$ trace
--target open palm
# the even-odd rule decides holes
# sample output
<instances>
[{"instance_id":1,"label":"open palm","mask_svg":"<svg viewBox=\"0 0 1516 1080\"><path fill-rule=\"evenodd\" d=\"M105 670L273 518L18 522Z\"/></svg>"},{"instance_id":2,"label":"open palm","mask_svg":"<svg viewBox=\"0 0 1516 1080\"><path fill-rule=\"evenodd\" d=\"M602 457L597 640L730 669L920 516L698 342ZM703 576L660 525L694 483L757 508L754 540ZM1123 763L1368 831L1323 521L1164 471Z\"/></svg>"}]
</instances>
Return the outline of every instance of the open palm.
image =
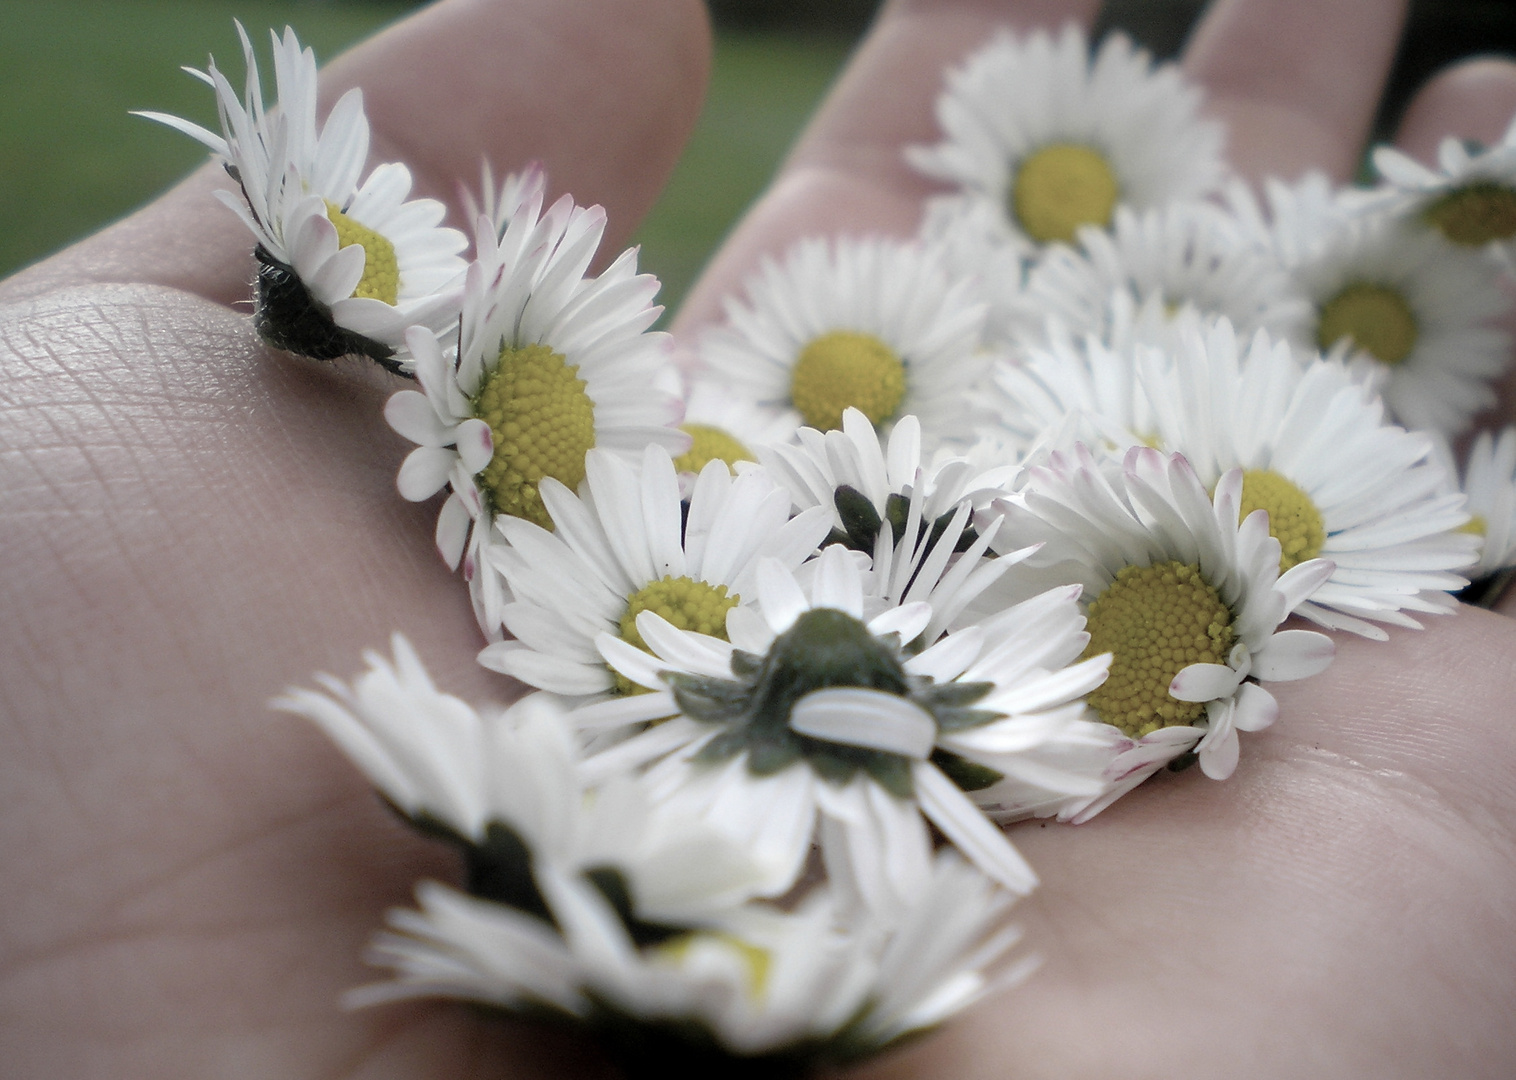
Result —
<instances>
[{"instance_id":1,"label":"open palm","mask_svg":"<svg viewBox=\"0 0 1516 1080\"><path fill-rule=\"evenodd\" d=\"M346 676L394 628L408 633L445 687L482 702L513 691L471 661L479 641L465 593L430 550L431 508L406 505L392 487L405 446L380 418L387 378L354 362L318 367L263 350L236 305L253 273L246 233L208 194L223 179L210 166L134 217L0 286L0 509L6 529L0 596L8 633L0 658L0 871L7 886L0 924L0 1073L7 1077L213 1077L348 1080L598 1074L606 1068L591 1050L446 1003L342 1013L338 993L369 978L360 951L388 906L406 902L416 878L454 874L447 856L393 823L351 767L308 726L265 710L270 695L320 667ZM1516 724L1516 622L1469 610L1384 645L1345 639L1327 675L1279 689L1286 720L1253 740L1239 773L1225 785L1187 774L1149 784L1087 826L1019 825L1015 838L1045 880L1025 909L1030 940L1047 962L1034 981L870 1071L881 1076L1506 1076L1516 1064ZM486 154L499 168L544 160L555 187L608 207L615 245L653 201L694 121L708 61L708 34L699 0L448 0L352 52L323 73L326 100L363 85L381 158L408 160L427 193L448 197ZM771 189L717 258L675 326L692 333L761 254L815 230L911 232L927 185L903 166L901 143L932 141L931 105L942 71L998 25L1089 20L1095 5L1079 0L899 0L891 4ZM1393 0L1221 0L1185 61L1232 127L1232 160L1247 173L1351 170L1393 49L1404 5ZM1404 145L1424 156L1444 133L1491 138L1516 106L1516 68L1486 62L1450 73L1423 93L1407 118Z\"/></svg>"}]
</instances>

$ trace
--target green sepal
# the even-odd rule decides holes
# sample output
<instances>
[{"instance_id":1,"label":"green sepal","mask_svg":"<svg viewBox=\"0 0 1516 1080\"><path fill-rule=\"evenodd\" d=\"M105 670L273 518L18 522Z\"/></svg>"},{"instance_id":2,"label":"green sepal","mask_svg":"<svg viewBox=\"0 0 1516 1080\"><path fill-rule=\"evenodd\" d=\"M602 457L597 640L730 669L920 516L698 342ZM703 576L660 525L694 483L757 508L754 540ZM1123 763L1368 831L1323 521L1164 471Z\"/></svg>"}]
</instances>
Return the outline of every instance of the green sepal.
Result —
<instances>
[{"instance_id":1,"label":"green sepal","mask_svg":"<svg viewBox=\"0 0 1516 1080\"><path fill-rule=\"evenodd\" d=\"M870 500L855 488L844 484L834 491L834 503L844 527L847 538L844 542L851 548L872 554L882 523L880 516Z\"/></svg>"},{"instance_id":2,"label":"green sepal","mask_svg":"<svg viewBox=\"0 0 1516 1080\"><path fill-rule=\"evenodd\" d=\"M988 767L971 761L942 749L937 749L932 754L931 761L956 785L965 792L982 790L992 786L1004 778L1004 774Z\"/></svg>"}]
</instances>

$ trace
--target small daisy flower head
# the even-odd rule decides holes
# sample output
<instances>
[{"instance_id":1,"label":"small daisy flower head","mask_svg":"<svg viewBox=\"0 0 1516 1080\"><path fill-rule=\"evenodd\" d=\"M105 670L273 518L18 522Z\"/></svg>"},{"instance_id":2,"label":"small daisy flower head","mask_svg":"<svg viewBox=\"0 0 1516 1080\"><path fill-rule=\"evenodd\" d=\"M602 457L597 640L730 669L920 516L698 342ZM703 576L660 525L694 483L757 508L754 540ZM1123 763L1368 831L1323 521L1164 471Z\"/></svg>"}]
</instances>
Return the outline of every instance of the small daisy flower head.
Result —
<instances>
[{"instance_id":1,"label":"small daisy flower head","mask_svg":"<svg viewBox=\"0 0 1516 1080\"><path fill-rule=\"evenodd\" d=\"M1131 309L1153 306L1166 333L1150 343L1166 346L1177 340L1178 315L1190 311L1204 318L1226 317L1244 333L1265 328L1276 336L1295 337L1302 333L1311 309L1284 270L1265 250L1237 243L1221 209L1207 203L1175 202L1139 213L1127 207L1118 208L1110 231L1081 228L1077 248L1061 246L1048 250L1032 272L1027 287L1027 300L1077 334L1090 334L1111 345L1124 319L1114 298L1123 297Z\"/></svg>"},{"instance_id":2,"label":"small daisy flower head","mask_svg":"<svg viewBox=\"0 0 1516 1080\"><path fill-rule=\"evenodd\" d=\"M726 324L709 332L701 341L701 356L711 372L743 397L793 415L795 421L825 431L840 427L844 410L855 407L877 425L887 425L906 413L917 415L928 434L940 438L961 428L964 413L971 410L970 391L990 361L981 343L986 307L971 298L969 282L952 280L935 251L915 243L880 237L801 240L780 262L768 258L747 284L746 299L727 298Z\"/></svg>"},{"instance_id":3,"label":"small daisy flower head","mask_svg":"<svg viewBox=\"0 0 1516 1080\"><path fill-rule=\"evenodd\" d=\"M950 72L936 111L945 139L936 146L908 148L907 158L925 174L957 186L965 196L987 203L1003 224L1004 241L1030 253L1049 243L1074 241L1081 226L1109 227L1119 203L1143 210L1175 200L1202 198L1218 185L1223 174L1221 125L1200 119L1200 91L1186 84L1175 65L1153 66L1150 57L1120 34L1108 36L1092 58L1082 31L1071 24L1055 37L1040 31L1022 39L1006 31Z\"/></svg>"},{"instance_id":4,"label":"small daisy flower head","mask_svg":"<svg viewBox=\"0 0 1516 1080\"><path fill-rule=\"evenodd\" d=\"M1303 368L1286 342L1273 342L1261 330L1244 351L1230 325L1223 321L1202 334L1193 331L1170 357L1149 349L1141 364L1143 384L1157 415L1158 444L1185 457L1208 488L1235 467L1243 470L1239 515L1267 510L1270 533L1281 545L1280 573L1319 556L1333 561L1336 569L1294 612L1326 627L1383 640L1387 635L1375 622L1420 628L1410 611L1437 614L1451 610L1448 593L1468 583L1453 572L1473 561L1477 540L1458 530L1469 519L1458 494L1445 491L1449 478L1432 455L1432 438L1386 423L1383 405L1336 363L1315 363Z\"/></svg>"},{"instance_id":5,"label":"small daisy flower head","mask_svg":"<svg viewBox=\"0 0 1516 1080\"><path fill-rule=\"evenodd\" d=\"M724 382L707 377L693 379L684 390L684 422L679 426L691 439L690 449L675 461L680 476L696 476L713 460L722 460L733 471L759 460L758 447L787 442L795 437L795 416L788 411L763 406L735 392Z\"/></svg>"},{"instance_id":6,"label":"small daisy flower head","mask_svg":"<svg viewBox=\"0 0 1516 1080\"><path fill-rule=\"evenodd\" d=\"M637 275L635 251L626 252L598 278L584 277L604 231L605 215L599 207L581 208L565 195L543 213L541 175L535 187L522 199L499 238L492 221L480 216L477 228L478 261L468 270L458 345L448 349L416 330L410 334L421 391L400 391L388 401L384 415L397 432L419 444L401 466L397 484L403 497L420 502L448 485L452 491L439 516L436 543L451 567L464 558L472 577L495 572L482 554L491 538L490 523L502 515L553 527L538 489L548 477L574 491L586 476L586 453L597 446L636 461L649 443L683 454L691 440L674 426L681 414L678 397L657 386L668 361L665 335L645 332L661 310L650 304L659 284L651 275ZM485 631L498 635L497 610L485 619Z\"/></svg>"},{"instance_id":7,"label":"small daisy flower head","mask_svg":"<svg viewBox=\"0 0 1516 1080\"><path fill-rule=\"evenodd\" d=\"M414 325L440 334L457 318L465 236L441 225L446 209L434 199L409 199L412 177L404 164L382 164L363 176L371 137L359 88L346 92L321 126L316 119L316 64L313 51L301 47L292 30L272 36L279 105L265 111L257 65L250 41L238 23L247 74L241 98L212 60L206 72L190 71L215 90L222 133L162 113L139 113L191 136L214 152L240 187L242 200L228 192L217 193L254 234L259 265L254 323L260 335L272 346L321 361L360 353L401 374L410 371L405 332Z\"/></svg>"},{"instance_id":8,"label":"small daisy flower head","mask_svg":"<svg viewBox=\"0 0 1516 1080\"><path fill-rule=\"evenodd\" d=\"M1168 762L1194 749L1207 776L1223 780L1233 773L1239 757L1238 731L1258 731L1274 722L1278 704L1261 683L1301 679L1325 669L1334 653L1331 639L1313 631L1276 630L1291 611L1332 573L1332 563L1318 558L1303 562L1280 575L1280 543L1269 534L1268 515L1257 511L1239 520L1243 473L1234 469L1219 479L1213 499L1185 458L1140 446L1129 450L1119 470L1106 471L1082 445L1072 454L1054 453L1046 466L1033 468L1024 491L1003 503L1011 543L1045 543L1026 563L1083 586L1089 641L1084 655L1110 654L1110 678L1087 699L1097 719L1120 732L1103 775L1124 792Z\"/></svg>"},{"instance_id":9,"label":"small daisy flower head","mask_svg":"<svg viewBox=\"0 0 1516 1080\"><path fill-rule=\"evenodd\" d=\"M1452 437L1465 429L1474 413L1495 403L1491 384L1509 365L1511 337L1494 324L1510 307L1482 255L1452 246L1426 231L1413 231L1386 214L1353 210L1340 200L1325 205L1314 198L1293 200L1287 188L1274 190L1279 205L1292 210L1271 223L1276 251L1292 253L1290 271L1314 310L1307 339L1323 352L1343 349L1363 375L1376 383L1395 418L1406 427L1439 431ZM1292 228L1309 230L1307 235L1284 235ZM1302 201L1312 204L1314 211L1294 205Z\"/></svg>"},{"instance_id":10,"label":"small daisy flower head","mask_svg":"<svg viewBox=\"0 0 1516 1080\"><path fill-rule=\"evenodd\" d=\"M1436 169L1428 168L1402 152L1384 145L1376 149L1372 159L1387 189L1384 193L1392 213L1402 214L1431 228L1451 243L1474 249L1500 244L1509 257L1516 242L1516 117L1498 142L1488 147L1447 137L1439 147Z\"/></svg>"},{"instance_id":11,"label":"small daisy flower head","mask_svg":"<svg viewBox=\"0 0 1516 1080\"><path fill-rule=\"evenodd\" d=\"M1516 565L1516 427L1508 426L1497 433L1482 432L1476 437L1469 451L1462 477L1461 487L1467 498L1466 510L1472 517L1461 529L1481 539L1479 562L1462 571L1477 583ZM1450 450L1444 442L1439 448L1439 456L1450 476L1457 477Z\"/></svg>"},{"instance_id":12,"label":"small daisy flower head","mask_svg":"<svg viewBox=\"0 0 1516 1080\"><path fill-rule=\"evenodd\" d=\"M630 1075L789 1076L866 1058L914 1033L931 1029L985 997L1022 979L1034 966L1009 955L1021 935L1009 918L1014 898L946 852L929 863L919 900L896 916L855 909L842 891L818 886L789 912L751 904L714 925L681 932L629 925L604 895L581 880L550 873L544 887L552 922L429 883L419 888L420 911L395 911L371 953L374 963L393 969L396 979L350 992L348 1003L361 1006L422 997L449 997L571 1023L599 1041Z\"/></svg>"},{"instance_id":13,"label":"small daisy flower head","mask_svg":"<svg viewBox=\"0 0 1516 1080\"><path fill-rule=\"evenodd\" d=\"M755 602L755 566L767 557L792 570L814 554L829 530L829 515L819 508L791 518L789 496L756 467L734 478L721 460L709 462L696 478L686 507L672 458L664 447L651 445L644 451L640 471L605 449L589 451L581 496L549 477L541 481L540 494L556 527L552 533L525 519L505 516L497 520L506 543L492 549L488 556L508 584L513 600L501 611L505 627L515 638L485 647L479 662L531 685L567 695L626 695L642 689L607 666L596 646L602 632L646 651L636 623L639 613L652 610L678 628L725 640L728 614L740 604Z\"/></svg>"},{"instance_id":14,"label":"small daisy flower head","mask_svg":"<svg viewBox=\"0 0 1516 1080\"><path fill-rule=\"evenodd\" d=\"M730 643L679 631L650 611L638 616L638 628L654 656L602 634L601 652L620 673L655 692L630 701L647 704L636 714L623 704L587 706L575 715L587 729L677 714L589 760L614 770L654 763L647 776L668 806L726 829L767 864L788 868L770 883L773 896L790 888L817 838L832 877L854 881L869 903L896 911L911 905L929 860L928 820L994 881L1022 893L1036 884L1030 867L965 795L951 773L960 764L983 784L999 779L994 767L975 767L972 756L1039 724L1046 732L1105 677L1104 659L1068 666L1084 644L1070 588L986 628L969 627L933 636L933 605L915 600L866 615L865 570L841 545L826 548L805 585L772 559L758 567L758 619L729 620ZM1041 643L1029 658L1018 646L1028 639Z\"/></svg>"},{"instance_id":15,"label":"small daisy flower head","mask_svg":"<svg viewBox=\"0 0 1516 1080\"><path fill-rule=\"evenodd\" d=\"M745 901L763 879L763 869L701 821L674 818L656 808L644 790L626 776L591 785L581 770L564 706L550 695L533 695L504 710L485 714L436 688L410 645L398 633L393 640L394 662L374 653L365 655L370 668L350 685L327 675L316 676L322 690L290 689L271 705L313 721L354 761L391 805L421 831L448 840L463 852L470 893L541 917L547 910L537 877L546 866L605 890L644 921L696 921Z\"/></svg>"}]
</instances>

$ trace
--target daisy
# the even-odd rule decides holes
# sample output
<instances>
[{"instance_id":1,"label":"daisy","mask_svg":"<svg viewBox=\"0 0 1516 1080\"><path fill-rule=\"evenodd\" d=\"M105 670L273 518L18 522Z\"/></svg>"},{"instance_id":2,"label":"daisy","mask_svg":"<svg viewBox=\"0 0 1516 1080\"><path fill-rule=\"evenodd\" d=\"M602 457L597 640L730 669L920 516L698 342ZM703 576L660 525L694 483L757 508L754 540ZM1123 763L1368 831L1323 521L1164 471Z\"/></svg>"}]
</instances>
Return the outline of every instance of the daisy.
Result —
<instances>
[{"instance_id":1,"label":"daisy","mask_svg":"<svg viewBox=\"0 0 1516 1080\"><path fill-rule=\"evenodd\" d=\"M680 427L692 440L690 449L674 462L681 476L699 474L711 460L722 460L734 471L744 463L756 463L759 459L757 447L791 441L796 433L795 416L791 412L764 406L734 392L725 382L709 378L694 378L684 388L685 418Z\"/></svg>"},{"instance_id":2,"label":"daisy","mask_svg":"<svg viewBox=\"0 0 1516 1080\"><path fill-rule=\"evenodd\" d=\"M1142 211L1178 199L1201 199L1218 185L1223 174L1221 125L1200 119L1200 91L1185 83L1176 65L1153 66L1149 56L1120 34L1108 35L1092 59L1082 31L1071 23L1056 38L1041 30L1023 39L1004 31L947 75L947 86L937 103L937 117L946 139L934 147L908 147L907 159L925 174L959 187L959 198L988 204L1001 226L1003 241L1031 254L1043 244L1074 241L1080 226L1108 227L1119 203Z\"/></svg>"},{"instance_id":3,"label":"daisy","mask_svg":"<svg viewBox=\"0 0 1516 1080\"><path fill-rule=\"evenodd\" d=\"M907 413L918 415L930 437L941 438L958 429L971 406L970 390L990 361L981 340L986 308L971 299L969 283L951 280L936 251L913 243L879 237L801 240L780 263L768 258L746 286L746 302L729 296L725 304L726 324L707 333L700 343L702 361L738 395L792 415L795 428L802 423L825 431L839 427L844 409L855 407L882 426Z\"/></svg>"},{"instance_id":4,"label":"daisy","mask_svg":"<svg viewBox=\"0 0 1516 1080\"><path fill-rule=\"evenodd\" d=\"M1418 219L1453 243L1475 249L1498 243L1510 254L1512 242L1516 239L1516 117L1498 142L1488 148L1449 137L1439 146L1437 168L1432 170L1392 147L1380 146L1373 153L1374 165L1388 189L1390 211Z\"/></svg>"},{"instance_id":5,"label":"daisy","mask_svg":"<svg viewBox=\"0 0 1516 1080\"><path fill-rule=\"evenodd\" d=\"M814 888L792 912L752 906L732 913L719 926L659 937L631 932L612 905L583 882L549 873L543 883L554 924L430 883L418 889L421 911L395 911L372 953L373 962L395 969L396 979L349 993L348 1003L361 1006L420 997L448 996L538 1017L545 1014L584 1028L635 1076L651 1069L676 1074L746 1075L756 1069L781 1075L855 1061L939 1024L987 995L1021 980L1033 965L1007 957L1020 935L1008 918L1013 899L949 852L929 862L919 901L896 917L854 908L837 888Z\"/></svg>"},{"instance_id":6,"label":"daisy","mask_svg":"<svg viewBox=\"0 0 1516 1080\"><path fill-rule=\"evenodd\" d=\"M841 430L799 429L796 445L759 446L759 454L768 473L788 490L797 512L829 511L833 528L828 540L872 557L866 574L865 603L869 615L885 607L920 600L932 603L935 617L928 630L929 641L954 622L968 605L1009 567L1013 559L983 559L997 526L975 529L970 514L1007 492L1019 470L1015 463L982 469L966 458L945 454L929 467L923 466L920 424L914 416L903 416L885 440L860 411L845 410Z\"/></svg>"},{"instance_id":7,"label":"daisy","mask_svg":"<svg viewBox=\"0 0 1516 1080\"><path fill-rule=\"evenodd\" d=\"M1022 339L1042 323L1042 315L1025 294L1028 262L1019 249L1006 243L1002 211L983 200L939 196L926 201L918 235L923 242L937 248L950 275L970 282L973 297L987 306L984 339L993 345L1008 344Z\"/></svg>"},{"instance_id":8,"label":"daisy","mask_svg":"<svg viewBox=\"0 0 1516 1080\"><path fill-rule=\"evenodd\" d=\"M541 917L547 910L536 879L545 867L580 879L633 909L640 921L694 923L747 900L767 871L701 821L670 816L649 801L646 791L625 776L591 784L578 761L563 705L550 695L531 695L505 710L483 715L458 698L438 692L410 644L397 633L392 640L394 663L375 653L364 654L369 668L350 686L328 675L317 675L321 691L293 687L270 704L315 722L370 779L385 799L421 831L448 840L463 851L470 893Z\"/></svg>"},{"instance_id":9,"label":"daisy","mask_svg":"<svg viewBox=\"0 0 1516 1080\"><path fill-rule=\"evenodd\" d=\"M816 837L832 875L855 881L869 903L897 911L912 904L929 859L928 820L990 877L1018 894L1031 890L1036 879L1029 866L950 778L960 761L981 785L999 779L999 770L974 761L980 748L1000 748L1079 711L1078 700L1104 680L1105 657L1072 664L1085 642L1072 588L1032 600L995 622L932 636L933 605L916 600L865 619L865 574L845 548L832 545L821 555L807 588L773 559L758 569L758 620L729 621L730 643L678 630L652 612L641 613L636 624L652 656L606 633L598 640L604 657L624 676L655 693L577 711L580 727L591 731L674 715L588 760L611 772L654 763L647 776L668 807L726 829L767 865L787 868L770 883L771 896L791 888ZM1093 793L1099 786L1084 777L1075 792Z\"/></svg>"},{"instance_id":10,"label":"daisy","mask_svg":"<svg viewBox=\"0 0 1516 1080\"><path fill-rule=\"evenodd\" d=\"M1325 670L1334 651L1330 638L1312 631L1276 630L1291 611L1330 576L1333 564L1323 559L1306 560L1280 575L1280 543L1269 534L1268 514L1255 511L1239 522L1243 475L1237 468L1220 477L1213 499L1184 457L1138 446L1128 452L1119 470L1108 473L1082 445L1073 454L1053 453L1048 465L1031 468L1027 488L1004 502L1005 532L1013 544L1045 543L1026 563L1052 579L1082 584L1090 638L1085 655L1111 654L1111 677L1087 699L1096 717L1116 731L1102 776L1110 785L1095 810L1177 757L1194 750L1206 775L1220 780L1231 776L1239 757L1238 732L1262 730L1276 719L1278 703L1260 682L1296 680Z\"/></svg>"},{"instance_id":11,"label":"daisy","mask_svg":"<svg viewBox=\"0 0 1516 1080\"><path fill-rule=\"evenodd\" d=\"M321 361L355 353L369 356L395 373L409 373L405 331L415 325L439 334L457 318L464 234L440 225L446 209L434 199L408 200L412 175L402 163L381 164L362 179L371 138L359 88L346 92L319 129L316 118L316 64L313 51L301 48L291 28L272 36L279 107L265 111L257 66L250 40L238 23L248 79L242 100L212 60L206 72L185 69L215 89L222 133L155 111L137 113L187 134L212 150L241 189L243 200L223 190L216 193L244 222L257 240L258 278L254 326L269 345Z\"/></svg>"},{"instance_id":12,"label":"daisy","mask_svg":"<svg viewBox=\"0 0 1516 1080\"><path fill-rule=\"evenodd\" d=\"M661 311L650 303L659 285L653 276L636 274L636 251L627 251L597 278L584 277L606 226L602 208L579 208L565 195L543 213L541 173L498 236L493 222L481 215L476 228L478 260L467 273L458 345L445 351L437 341L416 330L410 336L421 391L400 391L387 402L385 416L397 432L419 444L399 469L398 486L403 497L420 502L448 485L452 490L439 515L436 545L451 568L463 560L485 633L498 640L501 591L492 563L482 555L498 531L491 526L502 516L520 518L550 529L553 523L538 491L545 477L575 490L585 477L585 455L596 446L636 461L650 442L682 454L690 439L672 426L681 416L678 398L655 385L668 364L665 335L645 332Z\"/></svg>"},{"instance_id":13,"label":"daisy","mask_svg":"<svg viewBox=\"0 0 1516 1080\"><path fill-rule=\"evenodd\" d=\"M1153 307L1166 331L1151 344L1170 345L1177 339L1178 316L1184 312L1229 319L1243 334L1262 328L1279 337L1300 337L1310 309L1282 267L1264 250L1237 243L1221 209L1207 203L1177 202L1140 212L1118 206L1110 232L1088 227L1080 228L1077 248L1059 245L1048 250L1030 274L1026 300L1077 334L1090 334L1112 345L1120 322L1113 298L1124 297L1131 308Z\"/></svg>"},{"instance_id":14,"label":"daisy","mask_svg":"<svg viewBox=\"0 0 1516 1080\"><path fill-rule=\"evenodd\" d=\"M596 648L597 635L605 632L644 649L635 621L642 611L653 610L681 628L725 639L728 613L743 602L753 603L757 561L771 556L791 570L816 553L829 528L829 514L818 509L791 518L789 496L757 468L734 479L723 461L712 461L699 473L685 508L674 463L663 446L648 445L639 471L605 450L591 450L586 459L587 477L580 496L548 477L538 488L556 528L552 533L522 518L501 517L498 523L507 543L490 550L489 558L504 577L514 598L502 611L504 626L516 639L486 646L479 662L533 686L569 695L628 694L638 687L611 671Z\"/></svg>"},{"instance_id":15,"label":"daisy","mask_svg":"<svg viewBox=\"0 0 1516 1080\"><path fill-rule=\"evenodd\" d=\"M1510 335L1493 325L1510 307L1481 254L1451 246L1426 230L1411 230L1388 214L1356 208L1349 199L1328 194L1318 178L1292 188L1277 183L1270 188L1271 217L1263 240L1279 255L1314 309L1307 336L1321 351L1345 350L1360 373L1376 385L1396 419L1410 428L1436 430L1452 437L1466 428L1473 414L1496 401L1490 384L1506 369L1510 354Z\"/></svg>"},{"instance_id":16,"label":"daisy","mask_svg":"<svg viewBox=\"0 0 1516 1080\"><path fill-rule=\"evenodd\" d=\"M1375 622L1420 628L1408 610L1436 614L1452 610L1449 593L1468 583L1452 571L1473 562L1477 539L1457 531L1468 518L1459 495L1445 492L1448 477L1432 456L1433 439L1386 423L1383 405L1336 363L1299 364L1287 342L1273 342L1260 330L1244 353L1230 324L1223 320L1203 334L1191 331L1172 355L1147 350L1140 365L1144 387L1156 413L1157 446L1183 455L1209 489L1230 469L1243 468L1239 514L1268 510L1270 533L1281 543L1281 572L1320 555L1336 564L1333 572L1294 612L1321 625L1383 640L1388 636Z\"/></svg>"},{"instance_id":17,"label":"daisy","mask_svg":"<svg viewBox=\"0 0 1516 1080\"><path fill-rule=\"evenodd\" d=\"M1463 529L1481 538L1479 561L1463 571L1478 584L1516 565L1516 427L1508 426L1496 434L1487 431L1479 433L1470 449L1463 472L1461 488L1468 500L1466 509L1473 516ZM1438 449L1449 476L1457 477L1450 452L1445 443Z\"/></svg>"}]
</instances>

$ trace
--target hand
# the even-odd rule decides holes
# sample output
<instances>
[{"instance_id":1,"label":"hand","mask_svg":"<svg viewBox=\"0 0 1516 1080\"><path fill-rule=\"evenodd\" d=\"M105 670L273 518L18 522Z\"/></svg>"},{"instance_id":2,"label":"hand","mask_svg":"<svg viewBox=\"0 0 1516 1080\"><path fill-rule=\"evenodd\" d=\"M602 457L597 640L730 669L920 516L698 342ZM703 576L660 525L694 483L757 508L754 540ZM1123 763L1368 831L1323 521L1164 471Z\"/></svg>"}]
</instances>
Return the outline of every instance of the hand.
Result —
<instances>
[{"instance_id":1,"label":"hand","mask_svg":"<svg viewBox=\"0 0 1516 1080\"><path fill-rule=\"evenodd\" d=\"M220 178L210 167L140 214L0 287L0 345L7 377L0 419L0 502L9 532L0 595L15 627L0 662L0 790L10 795L0 846L9 897L0 925L0 1058L15 1077L277 1076L284 1078L563 1076L605 1068L589 1050L447 1004L341 1013L337 994L374 976L358 960L385 907L407 903L416 878L453 874L444 855L392 822L348 763L303 723L265 711L267 697L321 667L347 677L392 628L408 633L444 686L478 701L509 692L470 660L478 642L464 591L431 554L432 508L403 504L392 485L406 447L379 417L388 380L360 366L313 367L263 350L231 303L246 296L248 237L207 192ZM1516 886L1513 623L1469 610L1383 644L1340 639L1337 664L1323 677L1281 688L1282 722L1251 741L1238 775L1221 785L1190 773L1145 787L1087 826L1020 825L1015 838L1045 879L1025 908L1029 942L1047 961L1032 982L868 1072L883 1076L1500 1076L1515 1062L1516 951L1505 902ZM364 84L381 158L404 158L433 195L474 179L481 153L503 170L542 158L556 187L609 208L615 248L653 199L694 119L708 54L703 15L695 0L453 1L423 13L335 63L323 76L327 99ZM778 179L718 258L676 325L690 333L762 253L814 230L912 231L926 184L902 164L899 145L935 139L931 107L942 73L998 24L1090 19L1094 4L1079 1L897 0L887 11ZM1401 3L1234 0L1213 13L1185 61L1231 124L1234 161L1255 174L1321 165L1344 177L1354 162L1398 32ZM1406 119L1405 145L1426 157L1442 133L1491 138L1516 106L1516 68L1488 63L1451 73L1424 91Z\"/></svg>"}]
</instances>

